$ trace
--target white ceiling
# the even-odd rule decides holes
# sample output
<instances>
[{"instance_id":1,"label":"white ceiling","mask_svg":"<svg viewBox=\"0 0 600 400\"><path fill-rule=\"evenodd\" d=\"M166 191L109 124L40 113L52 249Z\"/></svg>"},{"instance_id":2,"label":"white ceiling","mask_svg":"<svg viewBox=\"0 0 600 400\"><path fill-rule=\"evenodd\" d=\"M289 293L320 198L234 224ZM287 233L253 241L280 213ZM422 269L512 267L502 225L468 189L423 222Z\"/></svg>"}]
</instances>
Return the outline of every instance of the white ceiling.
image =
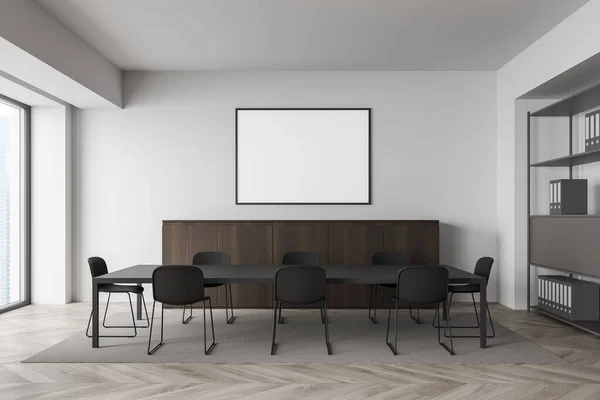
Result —
<instances>
[{"instance_id":1,"label":"white ceiling","mask_svg":"<svg viewBox=\"0 0 600 400\"><path fill-rule=\"evenodd\" d=\"M590 0L101 0L37 0L40 4L117 66L126 70L496 70Z\"/></svg>"}]
</instances>

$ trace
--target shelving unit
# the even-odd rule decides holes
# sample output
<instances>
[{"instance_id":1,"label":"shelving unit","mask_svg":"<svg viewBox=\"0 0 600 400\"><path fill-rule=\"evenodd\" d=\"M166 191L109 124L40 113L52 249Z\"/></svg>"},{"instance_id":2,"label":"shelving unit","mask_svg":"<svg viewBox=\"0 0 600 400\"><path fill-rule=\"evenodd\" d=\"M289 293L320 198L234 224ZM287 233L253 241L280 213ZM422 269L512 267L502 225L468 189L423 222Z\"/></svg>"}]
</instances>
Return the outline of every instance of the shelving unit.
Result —
<instances>
[{"instance_id":1,"label":"shelving unit","mask_svg":"<svg viewBox=\"0 0 600 400\"><path fill-rule=\"evenodd\" d=\"M589 151L589 152L573 154L568 156L558 158L535 163L530 165L532 167L569 167L583 165L598 162L600 162L600 150Z\"/></svg>"},{"instance_id":2,"label":"shelving unit","mask_svg":"<svg viewBox=\"0 0 600 400\"><path fill-rule=\"evenodd\" d=\"M527 138L527 166L528 170L527 181L528 238L527 247L527 302L528 310L540 313L600 337L600 315L598 321L571 321L531 305L531 276L533 268L543 268L586 277L600 279L600 267L596 267L600 262L600 246L592 242L600 239L600 215L531 215L531 174L538 167L563 167L569 169L569 179L573 179L573 167L600 162L600 149L583 153L573 154L573 116L600 106L600 84L557 102L535 112L528 113ZM569 143L568 156L531 163L531 119L538 117L569 117ZM556 227L557 235L553 235L552 227ZM535 246L532 259L532 244ZM532 223L536 224L532 233ZM545 248L552 249L545 252Z\"/></svg>"},{"instance_id":3,"label":"shelving unit","mask_svg":"<svg viewBox=\"0 0 600 400\"><path fill-rule=\"evenodd\" d=\"M537 307L533 306L529 308L531 310L550 317L577 328L597 336L600 336L600 321L572 321L561 317L546 311L540 309Z\"/></svg>"}]
</instances>

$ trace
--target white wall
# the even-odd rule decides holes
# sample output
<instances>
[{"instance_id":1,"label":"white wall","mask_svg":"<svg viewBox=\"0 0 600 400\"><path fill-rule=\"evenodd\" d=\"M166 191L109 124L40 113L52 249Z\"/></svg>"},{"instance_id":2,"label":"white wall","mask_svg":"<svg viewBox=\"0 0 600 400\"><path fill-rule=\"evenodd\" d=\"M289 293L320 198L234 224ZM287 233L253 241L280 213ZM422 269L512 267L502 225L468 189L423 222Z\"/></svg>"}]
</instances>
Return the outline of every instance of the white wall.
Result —
<instances>
[{"instance_id":1,"label":"white wall","mask_svg":"<svg viewBox=\"0 0 600 400\"><path fill-rule=\"evenodd\" d=\"M171 219L441 219L441 261L471 270L477 258L484 255L496 257L496 80L493 72L323 72L305 73L126 73L124 81L125 110L79 110L76 123L74 200L75 204L75 300L90 300L91 281L86 261L91 254L106 257L111 271L139 263L161 263L161 220ZM234 206L234 111L236 107L372 107L372 152L373 206ZM495 273L489 288L491 299L497 298Z\"/></svg>"},{"instance_id":2,"label":"white wall","mask_svg":"<svg viewBox=\"0 0 600 400\"><path fill-rule=\"evenodd\" d=\"M526 238L527 217L526 184L526 138L522 116L525 110L517 111L516 99L524 94L600 52L600 25L597 20L600 13L600 0L592 0L585 5L539 40L508 63L497 72L497 177L498 207L497 211L499 274L499 301L510 307L520 309L526 308L526 281L527 277Z\"/></svg>"},{"instance_id":3,"label":"white wall","mask_svg":"<svg viewBox=\"0 0 600 400\"><path fill-rule=\"evenodd\" d=\"M64 304L71 301L71 238L70 175L71 107L32 107L31 112L31 301L35 304Z\"/></svg>"}]
</instances>

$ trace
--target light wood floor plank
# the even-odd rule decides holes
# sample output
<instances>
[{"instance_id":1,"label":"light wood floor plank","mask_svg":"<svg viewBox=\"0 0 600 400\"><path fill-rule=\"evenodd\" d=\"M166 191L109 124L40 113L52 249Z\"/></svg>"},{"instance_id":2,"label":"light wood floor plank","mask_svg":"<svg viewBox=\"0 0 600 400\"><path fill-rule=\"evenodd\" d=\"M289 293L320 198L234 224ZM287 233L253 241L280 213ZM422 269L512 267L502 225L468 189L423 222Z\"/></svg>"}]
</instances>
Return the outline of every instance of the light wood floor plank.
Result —
<instances>
[{"instance_id":1,"label":"light wood floor plank","mask_svg":"<svg viewBox=\"0 0 600 400\"><path fill-rule=\"evenodd\" d=\"M495 320L564 359L568 364L326 364L134 364L24 364L20 361L85 329L89 315L89 304L78 303L65 306L30 306L0 315L0 399L129 399L133 398L164 399L385 399L487 399L491 400L534 399L600 399L600 340L538 314L509 310L496 304L491 308ZM111 308L112 313L127 311L126 304L115 303Z\"/></svg>"}]
</instances>

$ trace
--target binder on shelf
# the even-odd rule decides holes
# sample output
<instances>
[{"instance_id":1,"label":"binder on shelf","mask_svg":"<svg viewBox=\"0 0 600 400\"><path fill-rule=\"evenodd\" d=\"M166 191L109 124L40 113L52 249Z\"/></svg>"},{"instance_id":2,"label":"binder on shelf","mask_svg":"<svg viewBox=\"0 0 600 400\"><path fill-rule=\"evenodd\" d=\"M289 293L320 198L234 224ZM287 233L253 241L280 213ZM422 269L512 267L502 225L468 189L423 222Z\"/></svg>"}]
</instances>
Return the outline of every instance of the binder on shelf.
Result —
<instances>
[{"instance_id":1,"label":"binder on shelf","mask_svg":"<svg viewBox=\"0 0 600 400\"><path fill-rule=\"evenodd\" d=\"M595 283L570 277L559 275L542 275L538 277L538 308L564 318L574 321L581 321L598 320L598 316L600 311L600 287Z\"/></svg>"},{"instance_id":2,"label":"binder on shelf","mask_svg":"<svg viewBox=\"0 0 600 400\"><path fill-rule=\"evenodd\" d=\"M600 113L596 113L595 118L595 135L597 139L600 139ZM598 143L598 140L597 141Z\"/></svg>"},{"instance_id":3,"label":"binder on shelf","mask_svg":"<svg viewBox=\"0 0 600 400\"><path fill-rule=\"evenodd\" d=\"M599 140L598 133L598 129L596 126L596 116L594 115L592 115L590 119L590 132L594 132L594 137L595 141L594 142L594 146L598 146L598 138Z\"/></svg>"},{"instance_id":4,"label":"binder on shelf","mask_svg":"<svg viewBox=\"0 0 600 400\"><path fill-rule=\"evenodd\" d=\"M586 114L584 118L585 144L585 151L600 150L600 110L590 113Z\"/></svg>"},{"instance_id":5,"label":"binder on shelf","mask_svg":"<svg viewBox=\"0 0 600 400\"><path fill-rule=\"evenodd\" d=\"M587 152L590 148L591 146L590 139L591 139L590 134L590 117L586 116L585 116L584 120L585 140L585 148Z\"/></svg>"},{"instance_id":6,"label":"binder on shelf","mask_svg":"<svg viewBox=\"0 0 600 400\"><path fill-rule=\"evenodd\" d=\"M561 179L559 180L550 181L550 215L587 215L588 204L587 193L587 179Z\"/></svg>"}]
</instances>

